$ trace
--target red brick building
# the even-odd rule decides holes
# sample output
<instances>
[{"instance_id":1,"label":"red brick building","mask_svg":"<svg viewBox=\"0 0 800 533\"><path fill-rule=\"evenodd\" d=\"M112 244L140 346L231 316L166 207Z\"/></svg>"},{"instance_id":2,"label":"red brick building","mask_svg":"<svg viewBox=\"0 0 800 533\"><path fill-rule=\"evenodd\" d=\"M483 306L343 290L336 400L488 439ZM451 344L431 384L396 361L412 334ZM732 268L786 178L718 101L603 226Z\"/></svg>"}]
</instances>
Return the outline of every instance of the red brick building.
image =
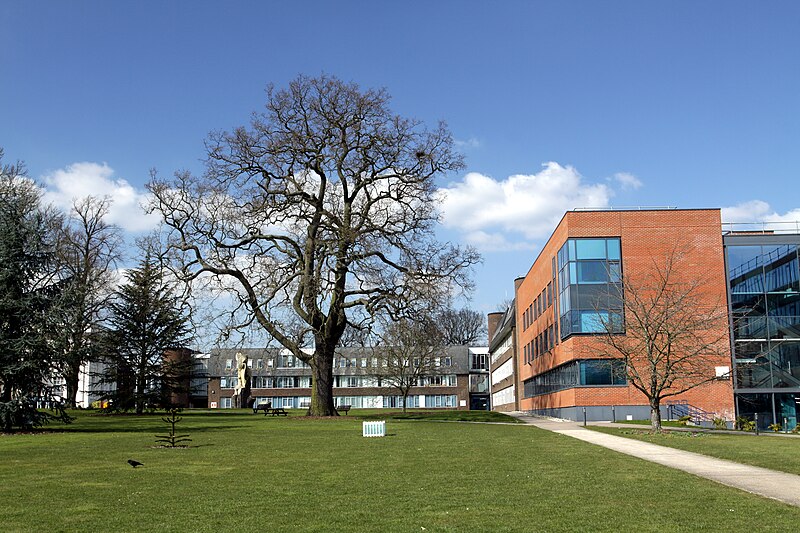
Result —
<instances>
[{"instance_id":1,"label":"red brick building","mask_svg":"<svg viewBox=\"0 0 800 533\"><path fill-rule=\"evenodd\" d=\"M570 211L565 214L526 275L516 281L515 299L518 400L520 410L571 419L581 419L585 407L588 419L611 420L613 406L615 418L645 419L650 415L645 396L628 383L624 364L607 357L598 357L592 343L597 343L600 324L616 323L622 335L625 328L625 307L620 296L622 276L644 277L657 259L666 257L679 248L682 254L681 268L676 272L677 282L703 279L706 287L703 293L708 305L727 308L726 277L719 209L645 209L635 210ZM712 364L720 378L671 399L686 403L731 421L734 416L734 400L730 374L730 352L720 355ZM710 326L714 334L724 336L729 346L729 323L722 319Z\"/></svg>"}]
</instances>

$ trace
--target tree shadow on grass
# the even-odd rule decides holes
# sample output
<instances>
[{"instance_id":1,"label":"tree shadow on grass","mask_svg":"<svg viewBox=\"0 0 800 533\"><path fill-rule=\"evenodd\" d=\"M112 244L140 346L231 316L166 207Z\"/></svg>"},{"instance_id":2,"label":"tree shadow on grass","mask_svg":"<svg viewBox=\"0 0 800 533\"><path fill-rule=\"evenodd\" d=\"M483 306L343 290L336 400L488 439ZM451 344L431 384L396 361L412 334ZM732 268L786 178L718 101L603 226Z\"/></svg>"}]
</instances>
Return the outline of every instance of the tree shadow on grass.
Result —
<instances>
[{"instance_id":1,"label":"tree shadow on grass","mask_svg":"<svg viewBox=\"0 0 800 533\"><path fill-rule=\"evenodd\" d=\"M151 433L154 431L164 431L163 425L156 426L149 424L145 426L138 426L134 427L128 426L102 427L95 427L87 428L63 426L65 427L47 427L35 432L44 434L49 433L57 433L61 434L74 433L79 433L83 434L92 433ZM200 427L180 426L181 432L192 433L201 433L211 431L242 429L247 426L237 425L222 425L218 426L206 426Z\"/></svg>"}]
</instances>

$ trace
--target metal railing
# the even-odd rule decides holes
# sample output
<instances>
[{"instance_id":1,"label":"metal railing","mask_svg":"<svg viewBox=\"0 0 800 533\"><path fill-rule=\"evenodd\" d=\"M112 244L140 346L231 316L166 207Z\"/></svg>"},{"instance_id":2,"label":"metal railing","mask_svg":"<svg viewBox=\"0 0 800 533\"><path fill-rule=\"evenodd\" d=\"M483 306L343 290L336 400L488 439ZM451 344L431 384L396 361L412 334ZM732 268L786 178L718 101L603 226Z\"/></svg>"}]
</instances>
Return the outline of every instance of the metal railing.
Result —
<instances>
[{"instance_id":1,"label":"metal railing","mask_svg":"<svg viewBox=\"0 0 800 533\"><path fill-rule=\"evenodd\" d=\"M661 210L677 210L678 206L602 206L598 207L579 207L573 208L573 211L628 211Z\"/></svg>"},{"instance_id":2,"label":"metal railing","mask_svg":"<svg viewBox=\"0 0 800 533\"><path fill-rule=\"evenodd\" d=\"M800 234L800 219L793 221L767 221L745 222L722 222L723 235L736 234Z\"/></svg>"},{"instance_id":3,"label":"metal railing","mask_svg":"<svg viewBox=\"0 0 800 533\"><path fill-rule=\"evenodd\" d=\"M695 423L706 422L713 422L714 418L715 418L714 413L709 412L690 404L684 400L665 401L667 409L668 420L678 419L685 416L689 416L691 421Z\"/></svg>"}]
</instances>

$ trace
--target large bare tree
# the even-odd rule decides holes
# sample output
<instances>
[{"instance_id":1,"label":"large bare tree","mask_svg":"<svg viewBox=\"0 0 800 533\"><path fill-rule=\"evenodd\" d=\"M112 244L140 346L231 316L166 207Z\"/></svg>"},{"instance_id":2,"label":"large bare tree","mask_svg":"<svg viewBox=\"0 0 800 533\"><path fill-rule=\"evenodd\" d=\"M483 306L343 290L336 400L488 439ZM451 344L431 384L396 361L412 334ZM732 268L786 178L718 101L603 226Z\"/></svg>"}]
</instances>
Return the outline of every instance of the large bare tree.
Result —
<instances>
[{"instance_id":1,"label":"large bare tree","mask_svg":"<svg viewBox=\"0 0 800 533\"><path fill-rule=\"evenodd\" d=\"M445 344L454 345L462 345L473 346L487 343L487 336L486 319L485 315L477 311L465 308L456 310L448 307L437 314L437 318L438 326L442 332Z\"/></svg>"},{"instance_id":2,"label":"large bare tree","mask_svg":"<svg viewBox=\"0 0 800 533\"><path fill-rule=\"evenodd\" d=\"M624 360L629 382L647 398L651 412L651 429L657 432L661 431L660 405L663 400L681 394L715 379L715 366L729 360L727 308L723 295L704 276L686 277L687 255L676 249L663 258L653 258L651 269L622 277L620 296L624 302L624 334L620 333L619 322L604 321L605 333L599 336L598 344L592 346L593 355Z\"/></svg>"},{"instance_id":3,"label":"large bare tree","mask_svg":"<svg viewBox=\"0 0 800 533\"><path fill-rule=\"evenodd\" d=\"M168 245L178 276L189 282L201 280L209 272L221 287L232 293L237 309L245 311L241 325L257 324L313 369L311 415L335 415L332 388L332 359L349 320L384 312L400 314L405 303L421 294L445 297L457 289L470 289L470 268L480 260L476 251L438 242L433 233L439 217L434 199L437 178L463 167L462 157L454 151L451 134L443 123L430 131L417 121L397 116L388 108L389 96L385 90L363 89L327 75L315 78L300 76L285 89L268 88L265 111L253 115L250 126L212 134L207 141L206 171L202 177L180 172L172 181L153 180L150 185L155 207L170 230ZM289 314L298 316L315 345L313 355L306 354L299 343L283 329Z\"/></svg>"},{"instance_id":4,"label":"large bare tree","mask_svg":"<svg viewBox=\"0 0 800 533\"><path fill-rule=\"evenodd\" d=\"M110 205L110 199L89 196L75 201L69 217L59 236L58 254L64 276L68 281L67 288L64 292L58 318L61 326L57 341L62 354L61 372L66 384L66 404L75 407L79 381L79 374L82 364L99 356L97 337L114 288L116 264L119 258L122 241L119 230L105 221Z\"/></svg>"}]
</instances>

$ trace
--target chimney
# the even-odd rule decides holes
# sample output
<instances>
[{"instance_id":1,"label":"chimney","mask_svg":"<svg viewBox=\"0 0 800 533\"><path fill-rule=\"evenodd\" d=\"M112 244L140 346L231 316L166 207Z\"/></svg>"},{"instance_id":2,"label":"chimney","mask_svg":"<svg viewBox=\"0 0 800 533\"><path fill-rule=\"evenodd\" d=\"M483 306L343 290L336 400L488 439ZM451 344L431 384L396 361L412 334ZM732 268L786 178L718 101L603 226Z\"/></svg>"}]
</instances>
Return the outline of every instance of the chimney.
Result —
<instances>
[{"instance_id":1,"label":"chimney","mask_svg":"<svg viewBox=\"0 0 800 533\"><path fill-rule=\"evenodd\" d=\"M519 277L515 278L514 282L515 292L515 297L517 292L520 286L525 279L524 275L523 277Z\"/></svg>"},{"instance_id":2,"label":"chimney","mask_svg":"<svg viewBox=\"0 0 800 533\"><path fill-rule=\"evenodd\" d=\"M492 312L487 315L487 327L489 343L491 344L491 341L495 334L498 328L501 324L502 318L504 314L503 312Z\"/></svg>"}]
</instances>

